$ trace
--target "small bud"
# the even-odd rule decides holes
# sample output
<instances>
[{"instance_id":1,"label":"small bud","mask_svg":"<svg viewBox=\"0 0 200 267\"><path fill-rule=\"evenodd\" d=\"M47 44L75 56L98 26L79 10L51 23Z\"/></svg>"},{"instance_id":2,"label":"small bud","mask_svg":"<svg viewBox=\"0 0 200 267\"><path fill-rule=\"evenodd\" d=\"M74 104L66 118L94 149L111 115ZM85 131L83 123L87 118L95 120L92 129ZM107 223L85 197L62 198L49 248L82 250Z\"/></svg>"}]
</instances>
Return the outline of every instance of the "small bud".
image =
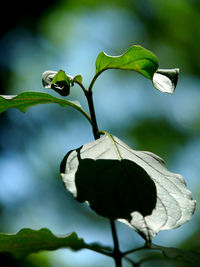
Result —
<instances>
[{"instance_id":1,"label":"small bud","mask_svg":"<svg viewBox=\"0 0 200 267\"><path fill-rule=\"evenodd\" d=\"M71 76L66 75L64 71L62 70L61 70L57 72L55 71L45 71L42 76L42 82L44 87L48 89L52 89L58 93L63 96L65 96L69 95L70 91L70 86L74 85L72 83L73 77Z\"/></svg>"}]
</instances>

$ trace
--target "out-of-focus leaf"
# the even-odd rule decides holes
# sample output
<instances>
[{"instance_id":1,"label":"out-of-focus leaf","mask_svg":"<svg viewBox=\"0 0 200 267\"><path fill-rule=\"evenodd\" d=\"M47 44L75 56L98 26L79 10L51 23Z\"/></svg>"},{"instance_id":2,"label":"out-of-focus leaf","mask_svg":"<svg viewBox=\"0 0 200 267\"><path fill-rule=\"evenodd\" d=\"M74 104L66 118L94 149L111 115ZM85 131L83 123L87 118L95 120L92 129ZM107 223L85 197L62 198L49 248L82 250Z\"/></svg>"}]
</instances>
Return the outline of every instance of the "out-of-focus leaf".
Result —
<instances>
[{"instance_id":1,"label":"out-of-focus leaf","mask_svg":"<svg viewBox=\"0 0 200 267\"><path fill-rule=\"evenodd\" d=\"M200 266L200 250L198 251L185 250L177 248L171 248L160 246L159 246L152 244L151 247L152 248L158 249L162 251L165 256L171 259L174 259L181 260L181 261L189 263L191 267L196 267Z\"/></svg>"},{"instance_id":2,"label":"out-of-focus leaf","mask_svg":"<svg viewBox=\"0 0 200 267\"><path fill-rule=\"evenodd\" d=\"M183 177L177 174L169 172L166 167L163 160L154 154L149 152L133 150L116 137L107 134L99 139L84 145L78 149L71 151L66 155L61 164L61 176L66 187L77 199L81 194L81 201L87 200L91 206L101 214L108 216L111 208L115 209L115 203L118 203L118 208L123 197L129 201L139 202L138 204L130 203L128 212L137 205L141 208L140 200L144 200L143 205L147 205L148 194L148 187L151 192L153 185L147 183L149 175L156 187L156 191L152 190L152 196L151 203L154 203L154 198L156 193L156 205L151 214L144 214L136 209L130 215L131 219L127 219L117 218L122 222L130 226L134 229L146 240L150 242L157 233L161 230L166 230L178 227L190 219L195 209L195 202L192 198L191 193L186 187ZM125 171L127 165L122 166L125 161L132 162L140 167L132 169L134 178L131 178L129 171ZM129 193L138 190L138 186L141 194L130 197ZM116 187L123 188L120 198L116 193ZM148 176L143 176L138 173L141 167ZM129 178L135 181L129 183L130 189L122 183L127 183ZM91 187L88 191L87 186L88 179L92 179L91 182ZM120 187L116 182L114 175L120 178ZM97 168L94 177L89 173L95 171L95 160ZM110 200L108 196L110 191L115 200ZM113 162L120 161L119 166ZM98 200L96 203L96 194L98 194ZM147 199L143 196L146 191ZM98 175L98 179L95 179L95 175ZM91 190L92 187L93 192L86 192ZM87 181L84 186L84 179ZM81 188L79 183L82 180ZM112 165L115 170L111 169ZM136 188L132 189L133 185ZM123 172L121 169L123 166Z\"/></svg>"},{"instance_id":3,"label":"out-of-focus leaf","mask_svg":"<svg viewBox=\"0 0 200 267\"><path fill-rule=\"evenodd\" d=\"M153 77L152 81L155 88L162 92L168 93L172 94L174 91L176 87L178 79L179 71L179 69L177 68L175 69L158 69L153 76Z\"/></svg>"},{"instance_id":4,"label":"out-of-focus leaf","mask_svg":"<svg viewBox=\"0 0 200 267\"><path fill-rule=\"evenodd\" d=\"M12 96L0 95L0 113L7 110L11 108L16 108L23 112L24 112L30 107L34 106L34 105L50 103L56 103L63 107L71 106L72 107L79 111L90 121L91 121L89 116L81 107L78 101L69 101L49 95L49 94L38 92L24 92L20 94Z\"/></svg>"},{"instance_id":5,"label":"out-of-focus leaf","mask_svg":"<svg viewBox=\"0 0 200 267\"><path fill-rule=\"evenodd\" d=\"M41 251L46 250L55 250L61 248L69 248L73 250L80 250L86 248L95 251L102 250L100 249L110 251L110 248L102 246L98 244L86 244L83 239L78 238L77 233L72 233L63 237L54 235L51 231L45 228L39 230L25 229L20 230L17 234L8 234L0 233L0 253L10 253L14 258L19 259L24 257L32 253Z\"/></svg>"},{"instance_id":6,"label":"out-of-focus leaf","mask_svg":"<svg viewBox=\"0 0 200 267\"><path fill-rule=\"evenodd\" d=\"M138 45L134 45L125 53L119 56L112 56L108 55L104 52L101 52L98 56L96 62L96 75L108 69L116 69L127 70L136 71L140 73L146 77L150 79L152 79L153 75L156 71L158 68L158 60L156 56L151 52Z\"/></svg>"},{"instance_id":7,"label":"out-of-focus leaf","mask_svg":"<svg viewBox=\"0 0 200 267\"><path fill-rule=\"evenodd\" d=\"M127 133L129 137L134 139L134 141L137 145L137 149L143 148L144 150L151 151L165 158L165 160L173 159L173 154L177 152L181 148L189 141L189 133L185 129L181 128L181 125L176 125L171 123L164 117L153 118L147 117L149 118L140 119L136 125L133 124L133 127L127 130ZM131 126L131 121L130 124Z\"/></svg>"}]
</instances>

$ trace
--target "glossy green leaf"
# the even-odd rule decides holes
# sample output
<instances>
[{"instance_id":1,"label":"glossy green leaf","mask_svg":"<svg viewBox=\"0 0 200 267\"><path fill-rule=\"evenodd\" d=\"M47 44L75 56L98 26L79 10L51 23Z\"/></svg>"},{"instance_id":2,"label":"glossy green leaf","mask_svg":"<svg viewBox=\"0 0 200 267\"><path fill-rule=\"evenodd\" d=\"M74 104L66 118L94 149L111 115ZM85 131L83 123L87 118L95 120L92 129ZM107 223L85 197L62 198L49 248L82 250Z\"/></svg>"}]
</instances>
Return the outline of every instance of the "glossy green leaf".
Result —
<instances>
[{"instance_id":1,"label":"glossy green leaf","mask_svg":"<svg viewBox=\"0 0 200 267\"><path fill-rule=\"evenodd\" d=\"M151 52L138 45L135 45L130 48L127 52L119 56L112 56L108 55L104 52L101 52L98 56L96 62L96 75L108 69L116 69L127 70L136 71L148 78L151 79L158 68L158 60L156 56Z\"/></svg>"},{"instance_id":2,"label":"glossy green leaf","mask_svg":"<svg viewBox=\"0 0 200 267\"><path fill-rule=\"evenodd\" d=\"M66 188L70 191L77 200L89 202L90 206L101 215L111 218L117 219L133 228L145 239L150 242L159 231L164 230L172 229L180 226L191 218L195 208L195 202L192 198L191 193L186 187L183 177L177 174L168 171L164 162L160 157L150 152L133 150L116 137L107 134L100 138L68 153L63 160L61 164L61 175ZM128 207L126 211L123 210L127 204Z\"/></svg>"},{"instance_id":3,"label":"glossy green leaf","mask_svg":"<svg viewBox=\"0 0 200 267\"><path fill-rule=\"evenodd\" d=\"M80 104L76 101L69 101L49 95L49 94L38 92L24 92L20 94L12 96L0 95L0 113L7 110L11 108L16 108L23 112L24 112L30 107L34 106L34 105L50 103L56 103L63 107L71 106L72 107L79 111L90 121L91 121L89 115L81 108Z\"/></svg>"},{"instance_id":4,"label":"glossy green leaf","mask_svg":"<svg viewBox=\"0 0 200 267\"><path fill-rule=\"evenodd\" d=\"M26 228L21 230L15 234L8 234L0 233L0 253L10 253L14 258L19 259L24 257L32 253L47 250L56 250L62 248L68 248L74 250L80 250L86 248L95 251L100 252L101 250L109 252L111 249L107 247L102 246L98 244L86 244L83 239L78 238L77 233L71 233L65 236L58 236L54 235L51 231L45 228L38 230L34 230Z\"/></svg>"},{"instance_id":5,"label":"glossy green leaf","mask_svg":"<svg viewBox=\"0 0 200 267\"><path fill-rule=\"evenodd\" d=\"M174 248L159 246L153 244L152 243L151 248L156 249L158 249L162 251L165 256L171 259L174 259L179 260L186 263L190 264L191 267L195 267L200 266L200 251L195 251L179 249L180 248Z\"/></svg>"}]
</instances>

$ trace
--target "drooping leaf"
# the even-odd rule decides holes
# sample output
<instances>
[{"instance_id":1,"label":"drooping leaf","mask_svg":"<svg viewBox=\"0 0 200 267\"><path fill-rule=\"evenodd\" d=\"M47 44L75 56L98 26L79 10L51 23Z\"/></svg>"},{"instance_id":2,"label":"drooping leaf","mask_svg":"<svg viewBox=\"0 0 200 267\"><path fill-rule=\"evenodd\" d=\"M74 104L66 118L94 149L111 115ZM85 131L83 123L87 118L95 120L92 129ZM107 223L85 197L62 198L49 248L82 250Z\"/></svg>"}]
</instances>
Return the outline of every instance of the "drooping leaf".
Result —
<instances>
[{"instance_id":1,"label":"drooping leaf","mask_svg":"<svg viewBox=\"0 0 200 267\"><path fill-rule=\"evenodd\" d=\"M145 239L150 242L159 231L172 229L180 226L191 218L195 208L195 202L192 198L191 193L186 187L183 177L177 174L168 171L162 159L154 154L149 152L133 150L116 137L107 134L99 139L84 145L80 148L70 152L66 155L61 164L61 175L66 188L72 193L75 198L88 201L92 208L102 215L113 218L117 217L122 222L128 225L138 232ZM130 200L125 215L121 210L121 203L127 204ZM149 205L151 205L145 210L142 208ZM156 197L156 205L154 204L154 197ZM156 190L152 190L155 183ZM130 212L129 217L126 215ZM114 163L120 161L122 163ZM121 195L119 192L121 188Z\"/></svg>"},{"instance_id":2,"label":"drooping leaf","mask_svg":"<svg viewBox=\"0 0 200 267\"><path fill-rule=\"evenodd\" d=\"M30 107L34 106L34 105L50 103L56 103L63 107L71 106L79 111L90 121L90 117L89 116L81 107L78 101L69 101L49 95L49 94L38 92L24 92L18 95L8 96L4 95L0 95L0 113L7 110L11 108L16 108L23 112L24 112Z\"/></svg>"},{"instance_id":3,"label":"drooping leaf","mask_svg":"<svg viewBox=\"0 0 200 267\"><path fill-rule=\"evenodd\" d=\"M14 258L19 259L24 257L32 253L41 251L46 250L56 250L60 248L68 248L74 250L80 250L86 248L94 251L98 251L102 250L110 252L110 247L105 247L98 244L86 244L83 239L78 238L77 233L71 233L65 236L58 236L54 235L51 231L45 228L38 230L34 230L26 228L21 230L15 234L8 234L0 233L0 253L10 253Z\"/></svg>"},{"instance_id":4,"label":"drooping leaf","mask_svg":"<svg viewBox=\"0 0 200 267\"><path fill-rule=\"evenodd\" d=\"M104 52L101 52L98 56L96 62L96 76L108 69L116 69L136 71L148 78L152 80L154 87L162 92L168 93L172 94L174 92L178 79L179 69L158 69L159 64L156 56L151 52L138 45L133 45L128 51L123 54L119 56L112 56L108 55Z\"/></svg>"},{"instance_id":5,"label":"drooping leaf","mask_svg":"<svg viewBox=\"0 0 200 267\"><path fill-rule=\"evenodd\" d=\"M162 92L168 93L172 94L174 91L176 87L178 80L179 69L177 68L175 69L158 69L153 76L152 82L153 82L154 87Z\"/></svg>"},{"instance_id":6,"label":"drooping leaf","mask_svg":"<svg viewBox=\"0 0 200 267\"><path fill-rule=\"evenodd\" d=\"M152 243L151 248L156 249L158 249L162 251L165 256L171 259L181 260L182 261L186 263L189 263L191 267L196 267L200 266L200 250L198 251L185 250L178 248L174 248L159 246L153 244Z\"/></svg>"},{"instance_id":7,"label":"drooping leaf","mask_svg":"<svg viewBox=\"0 0 200 267\"><path fill-rule=\"evenodd\" d=\"M104 52L101 52L98 56L96 62L96 74L100 73L108 69L118 69L136 71L148 78L151 79L158 68L158 60L156 56L151 52L138 45L134 45L125 53L119 56L112 56L108 55Z\"/></svg>"},{"instance_id":8,"label":"drooping leaf","mask_svg":"<svg viewBox=\"0 0 200 267\"><path fill-rule=\"evenodd\" d=\"M71 81L73 77L66 74L63 70L59 70L58 72L54 71L45 71L42 75L42 82L44 87L48 89L52 89L58 93L63 96L65 96L69 95L70 91Z\"/></svg>"}]
</instances>

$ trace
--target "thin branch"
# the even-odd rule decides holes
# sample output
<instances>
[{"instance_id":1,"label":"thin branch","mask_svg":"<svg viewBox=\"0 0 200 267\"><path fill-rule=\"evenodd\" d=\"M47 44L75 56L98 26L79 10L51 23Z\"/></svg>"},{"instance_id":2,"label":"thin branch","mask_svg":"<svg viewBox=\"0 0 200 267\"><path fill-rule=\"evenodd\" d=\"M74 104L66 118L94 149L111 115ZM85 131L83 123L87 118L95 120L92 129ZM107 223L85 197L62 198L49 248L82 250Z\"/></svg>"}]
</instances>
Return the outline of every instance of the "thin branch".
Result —
<instances>
[{"instance_id":1,"label":"thin branch","mask_svg":"<svg viewBox=\"0 0 200 267\"><path fill-rule=\"evenodd\" d=\"M130 250L126 251L122 253L123 256L127 255L131 253L132 253L145 249L150 249L145 245L142 247L137 248Z\"/></svg>"},{"instance_id":2,"label":"thin branch","mask_svg":"<svg viewBox=\"0 0 200 267\"><path fill-rule=\"evenodd\" d=\"M96 73L91 82L88 89L89 92L92 92L92 89L94 84L98 77L104 70L101 71L97 73Z\"/></svg>"},{"instance_id":3,"label":"thin branch","mask_svg":"<svg viewBox=\"0 0 200 267\"><path fill-rule=\"evenodd\" d=\"M88 91L86 89L83 85L83 84L77 81L73 81L73 83L75 83L79 85L83 91L84 93Z\"/></svg>"},{"instance_id":4,"label":"thin branch","mask_svg":"<svg viewBox=\"0 0 200 267\"><path fill-rule=\"evenodd\" d=\"M96 117L94 105L93 100L92 91L86 91L85 94L87 99L90 112L92 124L93 133L95 140L99 138L100 138L99 130L98 127Z\"/></svg>"},{"instance_id":5,"label":"thin branch","mask_svg":"<svg viewBox=\"0 0 200 267\"><path fill-rule=\"evenodd\" d=\"M112 233L113 238L114 246L113 256L115 260L116 267L121 267L122 265L122 254L119 248L119 244L116 228L114 220L110 220L110 222Z\"/></svg>"}]
</instances>

